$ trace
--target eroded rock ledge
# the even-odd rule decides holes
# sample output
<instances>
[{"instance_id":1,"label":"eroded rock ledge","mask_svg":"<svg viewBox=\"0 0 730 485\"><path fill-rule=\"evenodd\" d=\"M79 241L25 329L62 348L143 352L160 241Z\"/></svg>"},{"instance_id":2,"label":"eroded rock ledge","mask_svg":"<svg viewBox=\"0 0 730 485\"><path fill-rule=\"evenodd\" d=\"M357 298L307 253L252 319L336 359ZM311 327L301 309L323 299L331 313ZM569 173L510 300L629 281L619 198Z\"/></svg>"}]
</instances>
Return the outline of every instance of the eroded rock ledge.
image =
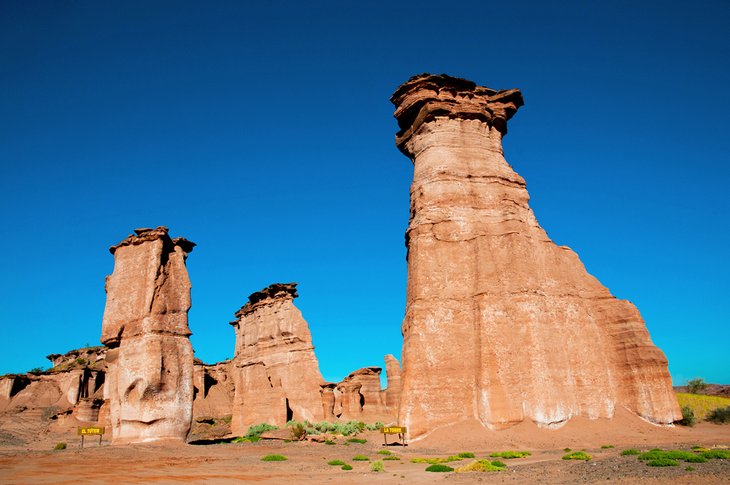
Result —
<instances>
[{"instance_id":1,"label":"eroded rock ledge","mask_svg":"<svg viewBox=\"0 0 730 485\"><path fill-rule=\"evenodd\" d=\"M503 90L499 91L478 85L471 81L443 74L435 75L425 73L412 77L397 89L391 98L391 102L396 105L395 115L400 129L396 136L396 143L399 149L407 155L411 155L407 142L424 124L438 117L481 120L496 128L504 135L507 131L507 122L524 103L521 92L517 89Z\"/></svg>"}]
</instances>

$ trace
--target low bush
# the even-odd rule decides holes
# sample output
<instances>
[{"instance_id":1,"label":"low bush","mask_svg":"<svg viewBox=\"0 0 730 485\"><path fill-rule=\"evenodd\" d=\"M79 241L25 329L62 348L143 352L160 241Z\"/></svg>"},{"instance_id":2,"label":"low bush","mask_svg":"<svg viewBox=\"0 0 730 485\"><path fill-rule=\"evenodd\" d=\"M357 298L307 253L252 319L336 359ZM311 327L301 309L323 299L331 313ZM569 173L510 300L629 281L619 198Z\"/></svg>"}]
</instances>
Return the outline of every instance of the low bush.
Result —
<instances>
[{"instance_id":1,"label":"low bush","mask_svg":"<svg viewBox=\"0 0 730 485\"><path fill-rule=\"evenodd\" d=\"M397 456L393 455L388 455L383 458L383 460L388 461L393 461L400 460L401 458Z\"/></svg>"},{"instance_id":2,"label":"low bush","mask_svg":"<svg viewBox=\"0 0 730 485\"><path fill-rule=\"evenodd\" d=\"M461 458L474 458L475 456L475 454L471 452L462 452L457 454L457 456Z\"/></svg>"},{"instance_id":3,"label":"low bush","mask_svg":"<svg viewBox=\"0 0 730 485\"><path fill-rule=\"evenodd\" d=\"M455 470L452 467L440 464L433 464L431 465L425 469L425 471L432 472L451 472Z\"/></svg>"},{"instance_id":4,"label":"low bush","mask_svg":"<svg viewBox=\"0 0 730 485\"><path fill-rule=\"evenodd\" d=\"M621 456L639 455L641 452L640 450L631 448L632 449L626 449L621 452Z\"/></svg>"},{"instance_id":5,"label":"low bush","mask_svg":"<svg viewBox=\"0 0 730 485\"><path fill-rule=\"evenodd\" d=\"M278 461L284 461L288 460L288 458L282 455L276 454L270 454L272 455L267 455L262 458L261 457L261 461L271 462Z\"/></svg>"},{"instance_id":6,"label":"low bush","mask_svg":"<svg viewBox=\"0 0 730 485\"><path fill-rule=\"evenodd\" d=\"M384 466L382 461L376 461L371 464L371 471L376 472L380 472L384 471Z\"/></svg>"},{"instance_id":7,"label":"low bush","mask_svg":"<svg viewBox=\"0 0 730 485\"><path fill-rule=\"evenodd\" d=\"M391 451L386 449L382 449L377 452L377 454L386 455L391 455L392 453Z\"/></svg>"},{"instance_id":8,"label":"low bush","mask_svg":"<svg viewBox=\"0 0 730 485\"><path fill-rule=\"evenodd\" d=\"M341 468L343 470L344 470L348 471L353 469L353 467L352 466L348 464L344 464Z\"/></svg>"},{"instance_id":9,"label":"low bush","mask_svg":"<svg viewBox=\"0 0 730 485\"><path fill-rule=\"evenodd\" d=\"M261 424L250 426L247 432L247 434L243 437L246 438L259 437L263 433L269 431L277 430L278 428L277 426L271 425L267 423L261 423Z\"/></svg>"},{"instance_id":10,"label":"low bush","mask_svg":"<svg viewBox=\"0 0 730 485\"><path fill-rule=\"evenodd\" d=\"M682 420L678 421L679 425L692 427L696 422L696 417L693 409L689 405L681 406Z\"/></svg>"},{"instance_id":11,"label":"low bush","mask_svg":"<svg viewBox=\"0 0 730 485\"><path fill-rule=\"evenodd\" d=\"M616 447L613 445L603 445L602 444L601 449L611 449Z\"/></svg>"},{"instance_id":12,"label":"low bush","mask_svg":"<svg viewBox=\"0 0 730 485\"><path fill-rule=\"evenodd\" d=\"M305 439L307 435L307 431L304 425L300 423L297 423L291 427L291 430L292 436L295 440L299 440L300 441Z\"/></svg>"},{"instance_id":13,"label":"low bush","mask_svg":"<svg viewBox=\"0 0 730 485\"><path fill-rule=\"evenodd\" d=\"M704 463L708 461L708 459L703 456L697 454L693 454L693 456L690 456L684 459L685 462L694 463Z\"/></svg>"},{"instance_id":14,"label":"low bush","mask_svg":"<svg viewBox=\"0 0 730 485\"><path fill-rule=\"evenodd\" d=\"M707 415L706 420L712 422L716 424L722 424L730 422L730 406L721 408L717 408L711 411Z\"/></svg>"},{"instance_id":15,"label":"low bush","mask_svg":"<svg viewBox=\"0 0 730 485\"><path fill-rule=\"evenodd\" d=\"M444 458L437 457L435 458L415 458L411 459L411 463L424 463L435 464L446 463L464 459L456 455L454 455Z\"/></svg>"},{"instance_id":16,"label":"low bush","mask_svg":"<svg viewBox=\"0 0 730 485\"><path fill-rule=\"evenodd\" d=\"M63 450L67 448L67 444L64 442L60 442L56 444L53 449L56 450Z\"/></svg>"},{"instance_id":17,"label":"low bush","mask_svg":"<svg viewBox=\"0 0 730 485\"><path fill-rule=\"evenodd\" d=\"M694 471L695 469L695 468L691 466L687 466L685 469L685 471Z\"/></svg>"},{"instance_id":18,"label":"low bush","mask_svg":"<svg viewBox=\"0 0 730 485\"><path fill-rule=\"evenodd\" d=\"M700 452L710 451L710 449L705 447L696 445L691 447L692 450L699 453Z\"/></svg>"},{"instance_id":19,"label":"low bush","mask_svg":"<svg viewBox=\"0 0 730 485\"><path fill-rule=\"evenodd\" d=\"M365 429L372 431L377 431L381 430L384 426L384 424L383 423L379 421L369 425L365 425Z\"/></svg>"},{"instance_id":20,"label":"low bush","mask_svg":"<svg viewBox=\"0 0 730 485\"><path fill-rule=\"evenodd\" d=\"M707 385L702 378L696 378L688 381L687 386L688 392L692 394L700 394L707 386Z\"/></svg>"},{"instance_id":21,"label":"low bush","mask_svg":"<svg viewBox=\"0 0 730 485\"><path fill-rule=\"evenodd\" d=\"M730 459L730 450L724 449L712 449L714 450L705 451L700 453L700 457L701 456L707 459Z\"/></svg>"},{"instance_id":22,"label":"low bush","mask_svg":"<svg viewBox=\"0 0 730 485\"><path fill-rule=\"evenodd\" d=\"M367 441L366 439L352 438L350 439L348 439L347 442L352 443L364 444L368 442Z\"/></svg>"},{"instance_id":23,"label":"low bush","mask_svg":"<svg viewBox=\"0 0 730 485\"><path fill-rule=\"evenodd\" d=\"M572 452L567 454L562 457L563 460L582 460L587 461L592 459L592 456L582 451L578 451L576 452Z\"/></svg>"},{"instance_id":24,"label":"low bush","mask_svg":"<svg viewBox=\"0 0 730 485\"><path fill-rule=\"evenodd\" d=\"M657 458L659 459L654 459L647 462L647 466L658 467L677 466L680 464L675 460L667 458Z\"/></svg>"},{"instance_id":25,"label":"low bush","mask_svg":"<svg viewBox=\"0 0 730 485\"><path fill-rule=\"evenodd\" d=\"M567 453L568 453L572 451L571 449L566 447L563 451Z\"/></svg>"},{"instance_id":26,"label":"low bush","mask_svg":"<svg viewBox=\"0 0 730 485\"><path fill-rule=\"evenodd\" d=\"M502 452L496 452L489 455L490 457L494 457L506 459L514 459L526 457L531 455L531 452L521 451L504 451Z\"/></svg>"},{"instance_id":27,"label":"low bush","mask_svg":"<svg viewBox=\"0 0 730 485\"><path fill-rule=\"evenodd\" d=\"M354 461L369 461L369 457L368 457L364 455L356 455L351 459Z\"/></svg>"},{"instance_id":28,"label":"low bush","mask_svg":"<svg viewBox=\"0 0 730 485\"><path fill-rule=\"evenodd\" d=\"M666 451L658 450L652 450L648 452L642 453L638 456L638 460L650 461L648 460L666 459L688 461L700 456L692 452L680 450L670 450Z\"/></svg>"},{"instance_id":29,"label":"low bush","mask_svg":"<svg viewBox=\"0 0 730 485\"><path fill-rule=\"evenodd\" d=\"M337 444L335 442L330 440L327 440L323 443L326 445L333 445Z\"/></svg>"},{"instance_id":30,"label":"low bush","mask_svg":"<svg viewBox=\"0 0 730 485\"><path fill-rule=\"evenodd\" d=\"M455 471L460 473L467 472L488 472L501 471L506 470L507 466L503 463L499 461L491 461L484 459L482 460L477 460L455 470Z\"/></svg>"},{"instance_id":31,"label":"low bush","mask_svg":"<svg viewBox=\"0 0 730 485\"><path fill-rule=\"evenodd\" d=\"M340 460L332 460L327 463L327 464L331 466L341 466L346 464L344 461Z\"/></svg>"}]
</instances>

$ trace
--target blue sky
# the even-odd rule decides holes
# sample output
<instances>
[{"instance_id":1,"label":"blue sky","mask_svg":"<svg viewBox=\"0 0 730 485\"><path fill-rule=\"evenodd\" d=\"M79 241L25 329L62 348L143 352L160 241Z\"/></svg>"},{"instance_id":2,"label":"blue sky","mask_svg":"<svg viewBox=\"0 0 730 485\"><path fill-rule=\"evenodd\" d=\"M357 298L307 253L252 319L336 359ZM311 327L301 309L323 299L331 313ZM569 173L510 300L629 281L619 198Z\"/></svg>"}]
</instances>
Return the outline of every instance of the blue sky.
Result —
<instances>
[{"instance_id":1,"label":"blue sky","mask_svg":"<svg viewBox=\"0 0 730 485\"><path fill-rule=\"evenodd\" d=\"M210 363L233 356L234 334L228 323L249 294L273 282L300 282L297 304L309 322L324 378L337 381L360 366L383 365L383 354L400 355L406 276L404 239L412 165L393 145L397 128L389 98L398 85L418 72L449 73L496 89L521 88L526 102L511 122L504 144L508 162L527 180L533 210L553 241L574 248L589 271L616 295L638 305L655 343L666 352L675 383L697 376L730 384L729 211L730 95L730 5L727 1L657 2L281 2L95 2L61 1L4 1L0 6L0 255L0 374L49 365L43 356L98 342L104 303L104 278L114 267L108 249L137 227L168 225L173 236L184 236L199 244L187 261L193 288L193 307L189 315L196 356Z\"/></svg>"}]
</instances>

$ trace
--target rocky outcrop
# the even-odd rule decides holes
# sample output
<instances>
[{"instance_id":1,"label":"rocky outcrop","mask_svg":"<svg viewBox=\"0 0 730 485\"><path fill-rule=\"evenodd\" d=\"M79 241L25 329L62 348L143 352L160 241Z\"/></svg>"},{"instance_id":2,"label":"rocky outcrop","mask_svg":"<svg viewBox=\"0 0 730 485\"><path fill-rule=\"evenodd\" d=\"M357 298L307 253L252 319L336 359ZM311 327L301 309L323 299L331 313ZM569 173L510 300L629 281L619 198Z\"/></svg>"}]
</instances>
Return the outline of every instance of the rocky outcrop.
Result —
<instances>
[{"instance_id":1,"label":"rocky outcrop","mask_svg":"<svg viewBox=\"0 0 730 485\"><path fill-rule=\"evenodd\" d=\"M193 354L187 316L190 305L190 282L185 264L186 257L195 245L182 238L170 239L167 227L161 226L155 229L136 229L135 233L110 249L115 261L113 274L106 279L107 299L103 317L101 342L108 347L106 358L108 373L104 397L108 401L112 432L112 440L114 444L166 440L185 440L191 427L193 400Z\"/></svg>"},{"instance_id":2,"label":"rocky outcrop","mask_svg":"<svg viewBox=\"0 0 730 485\"><path fill-rule=\"evenodd\" d=\"M248 427L255 424L264 423L282 426L289 420L322 421L323 408L319 385L323 383L307 323L292 302L297 296L296 283L274 284L249 296L248 302L235 314L236 320L232 322L236 333L236 348L231 371L235 387L232 427L233 434L244 434Z\"/></svg>"},{"instance_id":3,"label":"rocky outcrop","mask_svg":"<svg viewBox=\"0 0 730 485\"><path fill-rule=\"evenodd\" d=\"M195 420L223 417L231 415L234 393L233 381L230 375L231 361L225 361L214 364L205 364L197 360L194 365L194 391L193 414Z\"/></svg>"},{"instance_id":4,"label":"rocky outcrop","mask_svg":"<svg viewBox=\"0 0 730 485\"><path fill-rule=\"evenodd\" d=\"M387 383L387 388L385 391L385 401L386 407L390 413L397 415L401 391L401 366L398 360L392 355L389 354L385 356Z\"/></svg>"},{"instance_id":5,"label":"rocky outcrop","mask_svg":"<svg viewBox=\"0 0 730 485\"><path fill-rule=\"evenodd\" d=\"M399 419L415 439L437 427L474 418L487 427L497 430L529 419L544 427L557 427L573 417L610 418L618 407L624 407L641 417L656 423L669 423L682 418L674 396L664 354L653 345L640 314L630 302L619 300L587 272L573 250L552 243L529 207L525 181L505 161L501 143L509 119L523 103L519 90L498 91L445 75L419 75L399 87L392 97L400 130L396 136L397 147L414 162L410 218L406 236L408 251L407 307L403 325L403 369Z\"/></svg>"}]
</instances>

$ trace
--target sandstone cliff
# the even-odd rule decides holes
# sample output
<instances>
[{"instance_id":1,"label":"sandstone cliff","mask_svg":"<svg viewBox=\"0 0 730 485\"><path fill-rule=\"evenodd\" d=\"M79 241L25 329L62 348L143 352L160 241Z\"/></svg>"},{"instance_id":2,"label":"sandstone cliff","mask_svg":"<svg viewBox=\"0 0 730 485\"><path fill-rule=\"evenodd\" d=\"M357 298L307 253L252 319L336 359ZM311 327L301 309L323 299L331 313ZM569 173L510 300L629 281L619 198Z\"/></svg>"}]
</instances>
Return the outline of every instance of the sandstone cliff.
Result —
<instances>
[{"instance_id":1,"label":"sandstone cliff","mask_svg":"<svg viewBox=\"0 0 730 485\"><path fill-rule=\"evenodd\" d=\"M232 426L233 434L244 434L249 426L265 422L282 427L288 420L322 421L324 415L320 387L323 382L307 323L292 302L297 296L296 283L284 284L274 284L249 296L249 301L235 314L236 320L232 322L236 333L236 348L231 371L235 389Z\"/></svg>"},{"instance_id":2,"label":"sandstone cliff","mask_svg":"<svg viewBox=\"0 0 730 485\"><path fill-rule=\"evenodd\" d=\"M392 97L400 130L395 138L398 148L414 162L410 220L406 236L408 251L407 307L402 329L404 337L400 423L408 426L412 437L419 437L438 427L473 418L495 430L529 419L544 427L558 427L574 416L609 419L620 406L651 422L670 423L681 418L663 353L653 345L638 310L628 301L618 300L586 270L574 252L551 241L530 210L525 182L505 161L501 143L508 121L523 103L519 90L497 91L445 75L419 75L399 87Z\"/></svg>"},{"instance_id":3,"label":"sandstone cliff","mask_svg":"<svg viewBox=\"0 0 730 485\"><path fill-rule=\"evenodd\" d=\"M106 357L108 372L105 398L109 404L113 443L141 442L167 439L185 441L191 428L193 397L193 352L189 337L187 314L190 307L190 283L184 261L195 244L182 238L170 239L167 227L161 226L155 229L136 229L134 233L109 250L114 256L114 271L106 280L107 299L103 318L101 342L109 348Z\"/></svg>"}]
</instances>

